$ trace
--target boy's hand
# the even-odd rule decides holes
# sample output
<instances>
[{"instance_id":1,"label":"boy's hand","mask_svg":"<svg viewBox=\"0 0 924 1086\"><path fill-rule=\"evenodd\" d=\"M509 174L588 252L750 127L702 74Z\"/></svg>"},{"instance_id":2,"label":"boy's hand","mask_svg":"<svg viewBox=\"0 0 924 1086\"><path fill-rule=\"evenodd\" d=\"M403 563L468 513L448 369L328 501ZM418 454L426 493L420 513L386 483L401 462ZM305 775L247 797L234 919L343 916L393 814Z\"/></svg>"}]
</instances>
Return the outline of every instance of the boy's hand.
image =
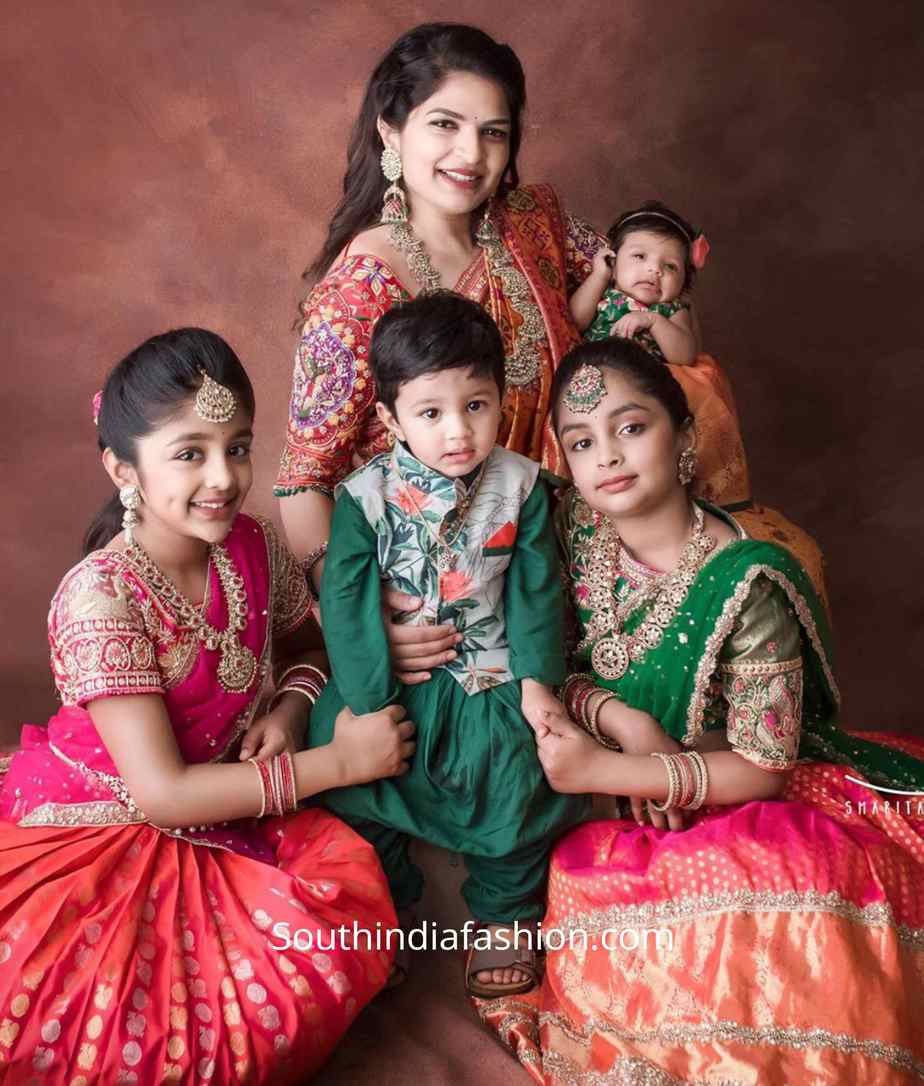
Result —
<instances>
[{"instance_id":1,"label":"boy's hand","mask_svg":"<svg viewBox=\"0 0 924 1086\"><path fill-rule=\"evenodd\" d=\"M534 726L538 755L549 786L559 793L578 794L594 791L597 784L594 771L600 755L610 754L592 738L560 713L554 716L545 713L545 722Z\"/></svg>"}]
</instances>

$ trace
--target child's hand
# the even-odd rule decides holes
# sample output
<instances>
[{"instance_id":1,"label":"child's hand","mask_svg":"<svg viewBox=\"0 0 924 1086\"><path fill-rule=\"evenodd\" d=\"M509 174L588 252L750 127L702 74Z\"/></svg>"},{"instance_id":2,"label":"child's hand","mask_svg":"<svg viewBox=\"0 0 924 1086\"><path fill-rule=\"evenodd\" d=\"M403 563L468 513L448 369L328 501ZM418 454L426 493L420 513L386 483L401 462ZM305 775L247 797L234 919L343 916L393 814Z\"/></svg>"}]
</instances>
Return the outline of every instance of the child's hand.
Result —
<instances>
[{"instance_id":1,"label":"child's hand","mask_svg":"<svg viewBox=\"0 0 924 1086\"><path fill-rule=\"evenodd\" d=\"M537 731L547 726L547 717L561 717L567 721L567 714L562 704L554 695L548 687L531 679L522 679L521 709L529 724Z\"/></svg>"},{"instance_id":2,"label":"child's hand","mask_svg":"<svg viewBox=\"0 0 924 1086\"><path fill-rule=\"evenodd\" d=\"M541 724L534 726L538 755L550 787L559 793L578 794L595 790L593 767L601 755L611 755L585 732L576 726L560 712L554 715L548 712Z\"/></svg>"},{"instance_id":3,"label":"child's hand","mask_svg":"<svg viewBox=\"0 0 924 1086\"><path fill-rule=\"evenodd\" d=\"M679 743L669 736L655 719L646 713L631 709L615 698L602 706L597 723L609 734L615 736L625 754L649 755L654 752L675 753L683 749ZM684 813L676 808L662 813L647 807L652 826L659 828L683 829L684 824ZM630 804L635 822L645 824L646 800L637 796L629 796Z\"/></svg>"},{"instance_id":4,"label":"child's hand","mask_svg":"<svg viewBox=\"0 0 924 1086\"><path fill-rule=\"evenodd\" d=\"M342 708L335 721L334 734L331 744L338 760L342 785L363 784L382 778L401 775L409 769L407 762L417 747L412 738L416 727L406 719L404 707L393 705L381 711L357 716L347 707Z\"/></svg>"},{"instance_id":5,"label":"child's hand","mask_svg":"<svg viewBox=\"0 0 924 1086\"><path fill-rule=\"evenodd\" d=\"M658 314L653 312L633 311L624 316L611 327L610 335L630 339L634 337L639 331L650 330Z\"/></svg>"},{"instance_id":6,"label":"child's hand","mask_svg":"<svg viewBox=\"0 0 924 1086\"><path fill-rule=\"evenodd\" d=\"M277 708L254 722L246 732L243 740L239 757L242 761L254 756L258 762L264 762L286 750L294 754L296 748L291 725L291 715Z\"/></svg>"},{"instance_id":7,"label":"child's hand","mask_svg":"<svg viewBox=\"0 0 924 1086\"><path fill-rule=\"evenodd\" d=\"M616 255L613 250L608 247L603 247L596 252L592 261L592 269L590 275L596 280L607 282L612 278L613 270L609 262Z\"/></svg>"}]
</instances>

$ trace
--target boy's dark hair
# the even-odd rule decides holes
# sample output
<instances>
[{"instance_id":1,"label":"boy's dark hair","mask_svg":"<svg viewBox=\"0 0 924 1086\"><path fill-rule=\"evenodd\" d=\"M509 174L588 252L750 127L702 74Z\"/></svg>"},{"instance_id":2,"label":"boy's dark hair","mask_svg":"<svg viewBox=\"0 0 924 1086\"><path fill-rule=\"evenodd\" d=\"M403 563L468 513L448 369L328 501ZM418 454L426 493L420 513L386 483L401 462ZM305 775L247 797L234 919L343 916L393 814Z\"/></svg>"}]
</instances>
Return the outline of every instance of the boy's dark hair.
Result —
<instances>
[{"instance_id":1,"label":"boy's dark hair","mask_svg":"<svg viewBox=\"0 0 924 1086\"><path fill-rule=\"evenodd\" d=\"M503 398L505 380L503 343L498 328L489 314L478 304L448 290L427 292L390 308L378 321L373 331L369 359L379 400L392 412L401 386L418 377L452 368L471 368L477 376L491 376Z\"/></svg>"},{"instance_id":2,"label":"boy's dark hair","mask_svg":"<svg viewBox=\"0 0 924 1086\"><path fill-rule=\"evenodd\" d=\"M99 450L110 448L121 461L136 465L136 443L179 410L200 388L204 373L233 392L249 417L253 419L255 408L254 392L248 376L232 348L217 334L201 328L187 327L151 337L132 351L115 366L104 384L97 423ZM118 494L114 494L97 515L84 536L84 554L103 547L120 531L123 511Z\"/></svg>"},{"instance_id":3,"label":"boy's dark hair","mask_svg":"<svg viewBox=\"0 0 924 1086\"><path fill-rule=\"evenodd\" d=\"M611 337L605 340L583 343L565 355L554 375L550 395L550 410L557 433L556 410L565 390L577 371L585 364L615 371L628 379L644 394L660 402L667 412L675 428L680 429L693 417L685 393L666 364L658 360L633 340Z\"/></svg>"},{"instance_id":4,"label":"boy's dark hair","mask_svg":"<svg viewBox=\"0 0 924 1086\"><path fill-rule=\"evenodd\" d=\"M695 281L696 270L691 261L691 246L700 231L664 204L657 201L647 201L638 208L624 212L607 231L607 238L610 248L616 253L631 233L638 231L645 231L680 241L684 249L684 262L685 274L684 289L690 289Z\"/></svg>"}]
</instances>

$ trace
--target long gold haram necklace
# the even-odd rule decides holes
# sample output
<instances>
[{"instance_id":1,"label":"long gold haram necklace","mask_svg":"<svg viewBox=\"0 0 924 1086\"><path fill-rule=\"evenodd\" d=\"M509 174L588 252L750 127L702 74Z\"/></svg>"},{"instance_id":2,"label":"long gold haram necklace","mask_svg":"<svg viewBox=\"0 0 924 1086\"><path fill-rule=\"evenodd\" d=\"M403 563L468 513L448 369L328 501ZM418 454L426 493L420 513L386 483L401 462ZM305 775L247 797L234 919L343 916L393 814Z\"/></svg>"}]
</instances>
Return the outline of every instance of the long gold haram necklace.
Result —
<instances>
[{"instance_id":1,"label":"long gold haram necklace","mask_svg":"<svg viewBox=\"0 0 924 1086\"><path fill-rule=\"evenodd\" d=\"M504 243L489 205L475 234L475 241L484 250L488 275L498 277L504 295L522 321L516 332L513 352L505 358L505 377L508 384L518 386L529 384L537 377L540 369L540 345L546 334L544 321L526 277L514 262ZM422 293L441 289L441 279L420 239L415 235L408 219L388 224L388 236L393 247L405 256L408 266ZM498 314L492 311L492 316L497 323Z\"/></svg>"},{"instance_id":2,"label":"long gold haram necklace","mask_svg":"<svg viewBox=\"0 0 924 1086\"><path fill-rule=\"evenodd\" d=\"M183 624L191 629L208 650L220 650L221 654L217 674L220 685L227 693L240 693L250 689L257 670L257 663L253 652L239 641L236 635L247 626L248 601L243 579L236 570L225 548L220 543L209 546L209 558L215 567L226 603L228 614L228 626L221 632L206 622L202 614L159 568L138 543L134 542L125 552L143 575L150 588L171 606Z\"/></svg>"},{"instance_id":3,"label":"long gold haram necklace","mask_svg":"<svg viewBox=\"0 0 924 1086\"><path fill-rule=\"evenodd\" d=\"M614 606L613 587L619 574L622 542L611 522L605 518L586 545L590 550L586 576L590 597L588 601L592 616L578 651L591 647L591 665L604 680L616 681L624 675L633 661L638 661L661 643L666 628L670 626L701 568L716 545L716 539L704 532L704 512L695 503L692 508L692 532L677 567L619 606ZM622 631L623 623L641 607L650 604L646 617L631 634Z\"/></svg>"}]
</instances>

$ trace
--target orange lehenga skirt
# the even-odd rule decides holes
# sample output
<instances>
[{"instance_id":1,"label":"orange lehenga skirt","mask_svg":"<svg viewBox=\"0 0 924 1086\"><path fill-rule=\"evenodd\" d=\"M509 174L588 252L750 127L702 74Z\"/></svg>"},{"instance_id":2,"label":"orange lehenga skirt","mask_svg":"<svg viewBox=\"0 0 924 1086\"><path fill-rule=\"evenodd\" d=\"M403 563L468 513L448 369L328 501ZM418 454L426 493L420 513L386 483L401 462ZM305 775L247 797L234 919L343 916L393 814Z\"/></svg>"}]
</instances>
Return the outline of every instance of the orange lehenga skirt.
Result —
<instances>
[{"instance_id":1,"label":"orange lehenga skirt","mask_svg":"<svg viewBox=\"0 0 924 1086\"><path fill-rule=\"evenodd\" d=\"M545 931L553 934L543 985L529 995L479 1003L480 1013L539 1083L593 1086L719 1086L910 1086L924 1078L924 797L885 796L847 777L859 775L833 764L805 763L793 770L783 800L704 810L685 831L673 833L623 820L590 822L568 834L553 851ZM924 758L924 743L881 734L873 737Z\"/></svg>"},{"instance_id":2,"label":"orange lehenga skirt","mask_svg":"<svg viewBox=\"0 0 924 1086\"><path fill-rule=\"evenodd\" d=\"M396 923L384 876L369 845L341 822L322 810L309 810L281 819L264 819L259 828L276 857L274 865L235 852L179 839L148 824L24 827L0 820L0 1083L10 1086L151 1086L164 1083L216 1086L304 1083L329 1054L363 1006L383 987L392 955L363 935L351 946L353 926L372 933Z\"/></svg>"}]
</instances>

